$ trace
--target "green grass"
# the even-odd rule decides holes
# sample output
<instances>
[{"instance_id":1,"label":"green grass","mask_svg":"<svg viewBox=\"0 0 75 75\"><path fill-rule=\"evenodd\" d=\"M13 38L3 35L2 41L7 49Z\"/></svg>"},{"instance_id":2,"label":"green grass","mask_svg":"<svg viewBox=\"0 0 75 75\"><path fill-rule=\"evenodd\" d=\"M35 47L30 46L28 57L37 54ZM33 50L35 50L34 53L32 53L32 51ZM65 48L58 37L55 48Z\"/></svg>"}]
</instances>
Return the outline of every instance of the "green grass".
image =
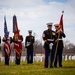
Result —
<instances>
[{"instance_id":1,"label":"green grass","mask_svg":"<svg viewBox=\"0 0 75 75\"><path fill-rule=\"evenodd\" d=\"M15 63L10 63L10 65L8 66L4 65L4 62L0 62L0 75L75 75L75 61L71 60L73 61L63 61L63 67L61 68L57 67L59 68L44 68L44 62L35 62L32 64L28 64L25 62L21 62L21 64L19 65L15 65Z\"/></svg>"}]
</instances>

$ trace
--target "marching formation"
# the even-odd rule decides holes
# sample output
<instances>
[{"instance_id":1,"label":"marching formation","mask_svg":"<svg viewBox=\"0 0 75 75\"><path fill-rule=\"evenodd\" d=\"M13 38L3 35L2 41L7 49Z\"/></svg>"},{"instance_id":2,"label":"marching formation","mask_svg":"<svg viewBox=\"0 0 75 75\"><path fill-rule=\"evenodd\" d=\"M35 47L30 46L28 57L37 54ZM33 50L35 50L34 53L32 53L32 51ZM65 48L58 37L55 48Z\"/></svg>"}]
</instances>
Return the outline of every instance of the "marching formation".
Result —
<instances>
[{"instance_id":1,"label":"marching formation","mask_svg":"<svg viewBox=\"0 0 75 75\"><path fill-rule=\"evenodd\" d=\"M63 42L62 38L65 38L66 36L64 32L63 23L63 13L62 13L59 24L55 24L54 27L55 25L55 30L56 31L52 30L53 23L51 22L47 23L47 30L44 30L42 36L44 43L44 49L45 55L44 68L46 68L51 67L49 68L57 67L57 65L59 65L59 67L62 67L62 57L63 49L64 45L63 47ZM10 45L13 41L14 45L14 49L16 53L15 59L15 63L16 65L20 65L20 62L22 50L22 46L23 36L20 34L20 30L18 28L17 19L15 15L13 17L13 31L14 35L13 38L9 36L9 32L7 28L6 17L4 17L4 36L2 40L4 43L5 60L5 65L9 65L9 62L11 53L11 49ZM35 38L32 34L32 30L29 30L28 33L30 35L26 36L25 41L25 47L27 50L27 64L32 64L33 62L33 56L34 48L33 46L35 45L33 45L35 41ZM0 38L0 44L1 42L1 36ZM59 64L57 64L58 62Z\"/></svg>"}]
</instances>

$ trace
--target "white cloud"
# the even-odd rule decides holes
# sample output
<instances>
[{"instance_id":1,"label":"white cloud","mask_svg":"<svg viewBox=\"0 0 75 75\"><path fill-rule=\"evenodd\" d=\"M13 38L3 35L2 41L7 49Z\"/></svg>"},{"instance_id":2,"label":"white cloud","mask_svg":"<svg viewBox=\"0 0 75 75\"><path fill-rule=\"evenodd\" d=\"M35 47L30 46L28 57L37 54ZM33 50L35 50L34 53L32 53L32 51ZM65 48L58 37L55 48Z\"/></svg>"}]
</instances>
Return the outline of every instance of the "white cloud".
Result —
<instances>
[{"instance_id":1,"label":"white cloud","mask_svg":"<svg viewBox=\"0 0 75 75\"><path fill-rule=\"evenodd\" d=\"M61 14L62 9L63 10L65 11L64 16L64 22L65 32L67 35L66 39L67 38L70 36L72 36L69 34L74 33L70 31L73 30L69 27L73 27L74 28L75 23L74 19L75 21L75 15L74 17L75 11L75 7L74 3L73 5L71 4L75 2L74 0L70 0L70 1L65 3L55 2L49 2L48 4L44 2L42 1L44 0L16 0L18 1L12 0L2 0L0 3L0 25L2 28L0 28L1 31L0 34L1 35L3 36L3 29L4 22L3 18L6 13L7 20L8 28L10 32L11 37L13 33L12 32L12 20L14 13L17 16L19 29L21 30L21 34L25 37L28 33L27 34L27 30L32 29L34 33L35 32L37 34L37 38L39 38L40 40L43 30L45 30L47 28L46 25L46 23L52 21L55 25L55 23L59 23L60 18ZM69 40L71 40L72 38L70 37ZM72 35L73 36L75 37L75 35ZM72 33L67 33L70 32ZM74 40L73 42L75 42ZM54 27L53 28L54 30Z\"/></svg>"},{"instance_id":2,"label":"white cloud","mask_svg":"<svg viewBox=\"0 0 75 75\"><path fill-rule=\"evenodd\" d=\"M15 0L17 1L13 0L9 0L5 1L7 0L2 0L0 3L1 6L9 8L18 8L31 7L36 6L42 4L43 4L45 3L41 0Z\"/></svg>"},{"instance_id":3,"label":"white cloud","mask_svg":"<svg viewBox=\"0 0 75 75\"><path fill-rule=\"evenodd\" d=\"M75 0L70 0L66 3L70 5L74 8L75 8Z\"/></svg>"}]
</instances>

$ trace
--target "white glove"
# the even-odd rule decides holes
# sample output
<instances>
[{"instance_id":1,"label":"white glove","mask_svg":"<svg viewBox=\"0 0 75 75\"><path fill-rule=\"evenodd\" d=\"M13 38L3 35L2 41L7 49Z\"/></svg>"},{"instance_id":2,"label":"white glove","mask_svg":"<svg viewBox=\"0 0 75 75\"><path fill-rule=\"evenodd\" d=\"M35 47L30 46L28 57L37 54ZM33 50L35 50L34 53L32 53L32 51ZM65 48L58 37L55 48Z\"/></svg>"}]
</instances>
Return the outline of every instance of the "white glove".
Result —
<instances>
[{"instance_id":1,"label":"white glove","mask_svg":"<svg viewBox=\"0 0 75 75\"><path fill-rule=\"evenodd\" d=\"M28 41L26 46L29 46L30 45L30 41L29 43Z\"/></svg>"},{"instance_id":2,"label":"white glove","mask_svg":"<svg viewBox=\"0 0 75 75\"><path fill-rule=\"evenodd\" d=\"M53 45L53 43L50 43L49 46L50 49L52 49Z\"/></svg>"},{"instance_id":3,"label":"white glove","mask_svg":"<svg viewBox=\"0 0 75 75\"><path fill-rule=\"evenodd\" d=\"M62 32L62 31L61 27L57 32Z\"/></svg>"}]
</instances>

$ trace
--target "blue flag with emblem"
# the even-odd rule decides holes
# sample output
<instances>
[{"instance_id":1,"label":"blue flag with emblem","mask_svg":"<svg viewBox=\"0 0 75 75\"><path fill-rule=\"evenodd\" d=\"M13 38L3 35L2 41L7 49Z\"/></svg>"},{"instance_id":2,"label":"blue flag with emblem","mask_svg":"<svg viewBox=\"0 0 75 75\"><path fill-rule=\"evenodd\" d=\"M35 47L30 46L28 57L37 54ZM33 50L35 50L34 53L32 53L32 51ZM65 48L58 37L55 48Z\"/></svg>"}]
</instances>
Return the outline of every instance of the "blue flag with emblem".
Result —
<instances>
[{"instance_id":1,"label":"blue flag with emblem","mask_svg":"<svg viewBox=\"0 0 75 75\"><path fill-rule=\"evenodd\" d=\"M4 35L7 39L9 34L7 27L6 18L6 17L4 17L4 33L5 33Z\"/></svg>"}]
</instances>

